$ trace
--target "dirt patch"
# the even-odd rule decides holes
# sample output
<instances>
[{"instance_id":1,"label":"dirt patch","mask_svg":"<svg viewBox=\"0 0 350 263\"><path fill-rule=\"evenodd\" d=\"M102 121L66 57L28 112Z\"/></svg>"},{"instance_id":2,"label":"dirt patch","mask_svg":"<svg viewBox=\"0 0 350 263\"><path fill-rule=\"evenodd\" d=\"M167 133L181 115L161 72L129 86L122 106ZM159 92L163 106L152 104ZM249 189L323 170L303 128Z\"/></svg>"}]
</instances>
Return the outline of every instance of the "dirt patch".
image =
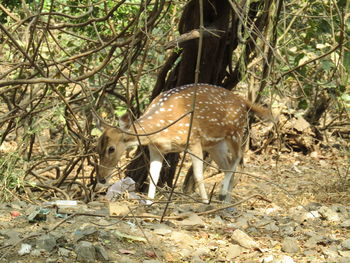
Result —
<instances>
[{"instance_id":1,"label":"dirt patch","mask_svg":"<svg viewBox=\"0 0 350 263\"><path fill-rule=\"evenodd\" d=\"M159 222L164 210L163 199L149 207L140 205L138 201L120 200L116 204L128 209L117 217L109 217L108 203L95 201L85 204L78 202L77 206L57 208L44 203L33 205L22 201L0 204L0 240L1 262L238 262L349 262L350 258L349 238L350 234L349 177L346 155L339 151L325 149L305 157L302 153L283 154L277 160L268 155L245 154L245 164L233 194L235 205L229 208L219 209L225 206L217 202L215 193L211 205L198 204L190 198L179 193L170 205L164 220ZM206 184L208 189L221 180L222 174L218 174L213 167L206 171ZM193 198L199 197L194 193Z\"/></svg>"}]
</instances>

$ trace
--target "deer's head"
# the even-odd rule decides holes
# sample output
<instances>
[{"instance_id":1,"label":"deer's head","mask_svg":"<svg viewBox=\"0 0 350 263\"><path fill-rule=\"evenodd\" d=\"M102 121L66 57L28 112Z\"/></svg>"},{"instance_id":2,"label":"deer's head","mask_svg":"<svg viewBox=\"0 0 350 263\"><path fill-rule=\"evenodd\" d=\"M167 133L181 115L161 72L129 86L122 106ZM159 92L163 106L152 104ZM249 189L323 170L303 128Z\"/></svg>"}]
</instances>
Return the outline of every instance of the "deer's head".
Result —
<instances>
[{"instance_id":1,"label":"deer's head","mask_svg":"<svg viewBox=\"0 0 350 263\"><path fill-rule=\"evenodd\" d=\"M110 126L104 127L104 131L98 140L97 148L97 152L99 156L99 164L97 170L97 178L98 182L102 183L106 183L107 179L113 172L121 157L127 148L129 144L127 140L127 137L123 130L128 130L131 125L131 119L128 113L122 116L119 120L119 124L120 128L114 128Z\"/></svg>"}]
</instances>

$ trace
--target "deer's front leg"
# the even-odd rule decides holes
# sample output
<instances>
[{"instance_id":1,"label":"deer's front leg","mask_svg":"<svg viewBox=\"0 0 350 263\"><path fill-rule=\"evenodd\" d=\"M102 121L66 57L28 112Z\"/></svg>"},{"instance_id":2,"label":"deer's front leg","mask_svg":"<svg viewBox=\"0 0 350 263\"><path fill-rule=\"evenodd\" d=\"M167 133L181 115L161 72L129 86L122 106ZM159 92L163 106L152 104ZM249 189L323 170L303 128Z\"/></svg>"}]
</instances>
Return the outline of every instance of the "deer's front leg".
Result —
<instances>
[{"instance_id":1,"label":"deer's front leg","mask_svg":"<svg viewBox=\"0 0 350 263\"><path fill-rule=\"evenodd\" d=\"M156 190L156 187L159 179L160 173L162 166L162 156L160 152L156 149L152 147L149 147L150 159L150 181L148 193L148 197L147 204L153 204L152 200L154 199Z\"/></svg>"}]
</instances>

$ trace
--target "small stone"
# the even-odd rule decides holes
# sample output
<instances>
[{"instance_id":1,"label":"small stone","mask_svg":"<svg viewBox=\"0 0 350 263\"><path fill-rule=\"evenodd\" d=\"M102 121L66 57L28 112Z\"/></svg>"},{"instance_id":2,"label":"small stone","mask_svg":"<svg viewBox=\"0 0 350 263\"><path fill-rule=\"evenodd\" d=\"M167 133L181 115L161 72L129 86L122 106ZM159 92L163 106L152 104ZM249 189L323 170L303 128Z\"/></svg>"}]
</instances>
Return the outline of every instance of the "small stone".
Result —
<instances>
[{"instance_id":1,"label":"small stone","mask_svg":"<svg viewBox=\"0 0 350 263\"><path fill-rule=\"evenodd\" d=\"M295 230L295 228L293 226L289 225L283 225L285 226L281 226L280 229L284 236L289 236L293 234Z\"/></svg>"},{"instance_id":2,"label":"small stone","mask_svg":"<svg viewBox=\"0 0 350 263\"><path fill-rule=\"evenodd\" d=\"M200 257L210 252L209 249L210 248L205 247L201 247L197 249L192 253L194 257L195 256Z\"/></svg>"},{"instance_id":3,"label":"small stone","mask_svg":"<svg viewBox=\"0 0 350 263\"><path fill-rule=\"evenodd\" d=\"M175 242L177 242L177 246L178 246L181 248L186 247L184 248L188 248L190 246L196 246L196 240L190 235L186 233L178 231L172 231L172 232L169 236L170 240L172 240Z\"/></svg>"},{"instance_id":4,"label":"small stone","mask_svg":"<svg viewBox=\"0 0 350 263\"><path fill-rule=\"evenodd\" d=\"M75 242L77 242L82 239L87 238L97 239L98 233L98 229L94 226L87 226L81 229L77 229L74 233L74 237L73 237Z\"/></svg>"},{"instance_id":5,"label":"small stone","mask_svg":"<svg viewBox=\"0 0 350 263\"><path fill-rule=\"evenodd\" d=\"M342 258L339 258L337 262L336 260L336 263L349 263L350 261L350 257L346 257Z\"/></svg>"},{"instance_id":6,"label":"small stone","mask_svg":"<svg viewBox=\"0 0 350 263\"><path fill-rule=\"evenodd\" d=\"M339 255L337 251L332 249L326 248L324 248L322 252L323 252L323 254L327 256L327 259L334 260L340 257L339 256Z\"/></svg>"},{"instance_id":7,"label":"small stone","mask_svg":"<svg viewBox=\"0 0 350 263\"><path fill-rule=\"evenodd\" d=\"M222 216L216 215L214 219L212 219L212 223L216 225L220 225L225 223L224 222L222 218L220 217Z\"/></svg>"},{"instance_id":8,"label":"small stone","mask_svg":"<svg viewBox=\"0 0 350 263\"><path fill-rule=\"evenodd\" d=\"M350 251L348 250L344 251L338 251L341 256L347 258L349 258L350 260Z\"/></svg>"},{"instance_id":9,"label":"small stone","mask_svg":"<svg viewBox=\"0 0 350 263\"><path fill-rule=\"evenodd\" d=\"M251 248L257 248L259 247L257 242L252 239L249 235L242 231L238 229L236 229L232 234L232 239L236 242L243 247L250 249Z\"/></svg>"},{"instance_id":10,"label":"small stone","mask_svg":"<svg viewBox=\"0 0 350 263\"><path fill-rule=\"evenodd\" d=\"M288 237L284 239L282 243L282 251L289 253L296 253L300 251L300 248L296 239Z\"/></svg>"},{"instance_id":11,"label":"small stone","mask_svg":"<svg viewBox=\"0 0 350 263\"><path fill-rule=\"evenodd\" d=\"M340 217L339 217L338 213L333 210L332 209L325 206L323 206L318 210L320 214L321 214L323 218L329 221L335 222L339 222L340 221Z\"/></svg>"},{"instance_id":12,"label":"small stone","mask_svg":"<svg viewBox=\"0 0 350 263\"><path fill-rule=\"evenodd\" d=\"M159 224L158 226L154 228L154 233L158 234L159 235L164 236L170 234L172 232L171 228L164 224Z\"/></svg>"},{"instance_id":13,"label":"small stone","mask_svg":"<svg viewBox=\"0 0 350 263\"><path fill-rule=\"evenodd\" d=\"M341 243L341 244L343 248L350 250L350 238L345 240Z\"/></svg>"},{"instance_id":14,"label":"small stone","mask_svg":"<svg viewBox=\"0 0 350 263\"><path fill-rule=\"evenodd\" d=\"M44 253L48 251L46 251L42 249L35 249L31 251L30 255L33 257L40 257L44 255L42 254L46 254Z\"/></svg>"},{"instance_id":15,"label":"small stone","mask_svg":"<svg viewBox=\"0 0 350 263\"><path fill-rule=\"evenodd\" d=\"M69 257L71 251L62 247L59 247L58 252L59 256L65 257Z\"/></svg>"},{"instance_id":16,"label":"small stone","mask_svg":"<svg viewBox=\"0 0 350 263\"><path fill-rule=\"evenodd\" d=\"M54 236L50 234L46 234L48 235L43 235L38 238L36 244L39 249L43 249L49 252L53 250L56 246L56 240Z\"/></svg>"},{"instance_id":17,"label":"small stone","mask_svg":"<svg viewBox=\"0 0 350 263\"><path fill-rule=\"evenodd\" d=\"M234 225L238 228L245 229L249 227L248 219L246 217L240 216L242 217L239 217L236 221Z\"/></svg>"},{"instance_id":18,"label":"small stone","mask_svg":"<svg viewBox=\"0 0 350 263\"><path fill-rule=\"evenodd\" d=\"M226 260L229 261L230 261L239 256L244 250L241 246L237 245L230 245L227 249L227 253Z\"/></svg>"},{"instance_id":19,"label":"small stone","mask_svg":"<svg viewBox=\"0 0 350 263\"><path fill-rule=\"evenodd\" d=\"M307 256L308 257L315 256L319 254L320 253L316 250L305 250L304 252L303 250L303 255Z\"/></svg>"},{"instance_id":20,"label":"small stone","mask_svg":"<svg viewBox=\"0 0 350 263\"><path fill-rule=\"evenodd\" d=\"M18 210L22 209L28 206L29 205L25 202L21 201L13 201L10 205L11 208Z\"/></svg>"},{"instance_id":21,"label":"small stone","mask_svg":"<svg viewBox=\"0 0 350 263\"><path fill-rule=\"evenodd\" d=\"M75 251L77 255L77 260L85 263L94 262L95 262L96 258L96 250L92 243L90 242L84 241L80 241L75 248Z\"/></svg>"},{"instance_id":22,"label":"small stone","mask_svg":"<svg viewBox=\"0 0 350 263\"><path fill-rule=\"evenodd\" d=\"M50 258L46 259L45 263L56 263L57 262L57 258Z\"/></svg>"},{"instance_id":23,"label":"small stone","mask_svg":"<svg viewBox=\"0 0 350 263\"><path fill-rule=\"evenodd\" d=\"M305 247L310 248L315 248L318 244L319 242L323 242L322 241L327 239L326 237L319 235L314 235L310 237L304 244Z\"/></svg>"},{"instance_id":24,"label":"small stone","mask_svg":"<svg viewBox=\"0 0 350 263\"><path fill-rule=\"evenodd\" d=\"M342 227L346 228L350 228L350 219L348 219L344 221L339 225Z\"/></svg>"},{"instance_id":25,"label":"small stone","mask_svg":"<svg viewBox=\"0 0 350 263\"><path fill-rule=\"evenodd\" d=\"M107 252L103 246L97 245L94 247L96 248L97 258L104 261L108 261L109 259L108 253Z\"/></svg>"},{"instance_id":26,"label":"small stone","mask_svg":"<svg viewBox=\"0 0 350 263\"><path fill-rule=\"evenodd\" d=\"M264 227L267 231L275 232L279 231L279 227L273 222L272 222L268 224Z\"/></svg>"},{"instance_id":27,"label":"small stone","mask_svg":"<svg viewBox=\"0 0 350 263\"><path fill-rule=\"evenodd\" d=\"M205 224L201 217L196 214L192 213L194 214L192 214L187 218L182 221L179 222L180 225L189 226L194 226L198 225L202 226L205 225Z\"/></svg>"},{"instance_id":28,"label":"small stone","mask_svg":"<svg viewBox=\"0 0 350 263\"><path fill-rule=\"evenodd\" d=\"M4 229L6 230L0 230L0 235L4 236L8 238L8 240L6 240L5 245L13 245L18 243L21 239L19 235L20 235L19 233L13 230L8 229L10 230Z\"/></svg>"},{"instance_id":29,"label":"small stone","mask_svg":"<svg viewBox=\"0 0 350 263\"><path fill-rule=\"evenodd\" d=\"M315 202L311 202L309 203L304 207L308 208L306 209L310 211L317 210L322 206L322 204Z\"/></svg>"},{"instance_id":30,"label":"small stone","mask_svg":"<svg viewBox=\"0 0 350 263\"><path fill-rule=\"evenodd\" d=\"M273 255L268 255L270 256L265 257L262 259L262 263L271 263L274 259Z\"/></svg>"},{"instance_id":31,"label":"small stone","mask_svg":"<svg viewBox=\"0 0 350 263\"><path fill-rule=\"evenodd\" d=\"M274 259L271 263L294 263L294 260L289 256L283 255L285 256L280 256Z\"/></svg>"},{"instance_id":32,"label":"small stone","mask_svg":"<svg viewBox=\"0 0 350 263\"><path fill-rule=\"evenodd\" d=\"M111 236L110 232L103 230L99 230L99 234L98 234L101 239L103 239L107 240L111 238Z\"/></svg>"}]
</instances>

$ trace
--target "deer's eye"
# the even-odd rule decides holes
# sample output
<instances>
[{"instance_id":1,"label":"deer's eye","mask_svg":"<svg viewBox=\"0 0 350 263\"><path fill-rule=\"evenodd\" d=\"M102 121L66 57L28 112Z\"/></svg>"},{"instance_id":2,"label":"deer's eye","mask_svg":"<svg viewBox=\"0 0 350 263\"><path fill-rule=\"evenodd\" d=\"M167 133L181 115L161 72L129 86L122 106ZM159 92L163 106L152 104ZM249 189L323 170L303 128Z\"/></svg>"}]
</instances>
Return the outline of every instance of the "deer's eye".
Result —
<instances>
[{"instance_id":1,"label":"deer's eye","mask_svg":"<svg viewBox=\"0 0 350 263\"><path fill-rule=\"evenodd\" d=\"M108 149L108 153L110 154L115 152L115 147L114 146L110 146Z\"/></svg>"}]
</instances>

